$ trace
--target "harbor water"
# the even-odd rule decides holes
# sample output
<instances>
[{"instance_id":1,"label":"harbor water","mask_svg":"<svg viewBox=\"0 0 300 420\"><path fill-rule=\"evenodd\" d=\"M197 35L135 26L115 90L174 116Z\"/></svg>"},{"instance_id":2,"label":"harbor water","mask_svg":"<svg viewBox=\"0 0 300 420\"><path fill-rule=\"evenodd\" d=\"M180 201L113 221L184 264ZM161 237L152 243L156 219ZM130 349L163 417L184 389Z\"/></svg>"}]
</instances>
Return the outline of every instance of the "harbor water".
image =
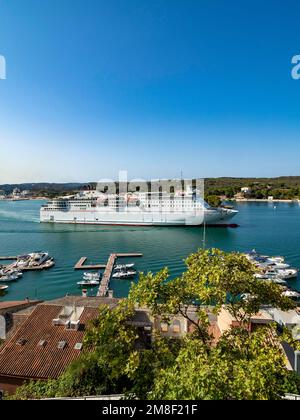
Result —
<instances>
[{"instance_id":1,"label":"harbor water","mask_svg":"<svg viewBox=\"0 0 300 420\"><path fill-rule=\"evenodd\" d=\"M16 282L10 282L8 291L0 300L15 300L27 298L48 300L68 294L80 294L81 290L77 286L77 282L81 280L83 272L72 269L81 256L88 256L88 263L106 263L110 253L142 252L143 258L129 259L125 262L135 262L137 270L145 272L149 271L156 272L165 266L169 267L170 277L178 276L184 269L184 259L190 254L203 246L204 231L202 227L112 227L84 225L39 224L39 211L42 201L22 201L18 202L0 201L0 256L9 255L18 255L36 251L47 251L55 258L56 266L49 270L39 272L24 272L24 276ZM267 203L250 202L234 204L240 213L232 220L240 226L236 228L220 228L210 227L206 228L205 247L215 247L228 251L247 251L254 248L264 254L284 256L289 264L300 269L300 206L296 203ZM122 280L112 279L111 286L116 297L126 296L132 280ZM289 285L300 290L300 277L289 281ZM96 288L89 293L96 294Z\"/></svg>"}]
</instances>

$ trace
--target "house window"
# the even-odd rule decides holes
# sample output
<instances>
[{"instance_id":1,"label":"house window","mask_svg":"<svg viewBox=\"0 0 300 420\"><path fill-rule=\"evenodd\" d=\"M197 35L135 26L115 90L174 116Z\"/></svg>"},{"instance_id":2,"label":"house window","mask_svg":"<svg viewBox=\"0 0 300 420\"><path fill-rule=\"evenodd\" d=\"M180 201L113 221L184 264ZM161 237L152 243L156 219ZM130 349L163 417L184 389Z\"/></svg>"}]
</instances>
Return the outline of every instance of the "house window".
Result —
<instances>
[{"instance_id":1,"label":"house window","mask_svg":"<svg viewBox=\"0 0 300 420\"><path fill-rule=\"evenodd\" d=\"M181 332L181 326L179 321L174 321L173 326L173 333L176 333L177 334Z\"/></svg>"},{"instance_id":2,"label":"house window","mask_svg":"<svg viewBox=\"0 0 300 420\"><path fill-rule=\"evenodd\" d=\"M167 323L162 323L161 326L161 332L168 332L169 327Z\"/></svg>"}]
</instances>

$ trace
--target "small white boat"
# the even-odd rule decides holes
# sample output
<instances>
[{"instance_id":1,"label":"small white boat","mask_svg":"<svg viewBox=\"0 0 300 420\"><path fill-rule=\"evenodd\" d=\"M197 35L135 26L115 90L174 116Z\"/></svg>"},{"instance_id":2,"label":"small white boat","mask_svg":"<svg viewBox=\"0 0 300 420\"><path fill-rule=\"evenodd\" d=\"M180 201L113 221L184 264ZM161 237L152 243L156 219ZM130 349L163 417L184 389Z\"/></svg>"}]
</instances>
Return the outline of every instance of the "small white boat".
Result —
<instances>
[{"instance_id":1,"label":"small white boat","mask_svg":"<svg viewBox=\"0 0 300 420\"><path fill-rule=\"evenodd\" d=\"M83 277L86 280L99 280L101 277L101 273L97 272L98 273L94 273L84 272Z\"/></svg>"},{"instance_id":2,"label":"small white boat","mask_svg":"<svg viewBox=\"0 0 300 420\"><path fill-rule=\"evenodd\" d=\"M0 292L3 291L7 290L9 287L10 286L4 285L0 285Z\"/></svg>"},{"instance_id":3,"label":"small white boat","mask_svg":"<svg viewBox=\"0 0 300 420\"><path fill-rule=\"evenodd\" d=\"M15 264L13 265L17 268L23 268L28 266L29 265L30 257L29 255L25 255L23 256L19 256Z\"/></svg>"},{"instance_id":4,"label":"small white boat","mask_svg":"<svg viewBox=\"0 0 300 420\"><path fill-rule=\"evenodd\" d=\"M271 279L271 281L277 284L283 285L287 285L287 284L286 280L279 278L273 278L275 279Z\"/></svg>"},{"instance_id":5,"label":"small white boat","mask_svg":"<svg viewBox=\"0 0 300 420\"><path fill-rule=\"evenodd\" d=\"M293 268L288 268L290 269L276 269L277 275L279 277L283 279L291 279L296 278L298 274L298 270Z\"/></svg>"},{"instance_id":6,"label":"small white boat","mask_svg":"<svg viewBox=\"0 0 300 420\"><path fill-rule=\"evenodd\" d=\"M300 297L300 293L294 290L289 290L289 289L282 292L282 296L288 297L294 299L299 299Z\"/></svg>"},{"instance_id":7,"label":"small white boat","mask_svg":"<svg viewBox=\"0 0 300 420\"><path fill-rule=\"evenodd\" d=\"M8 270L4 272L0 273L2 276L11 275L15 275L19 278L20 278L24 275L23 274L20 270L10 269L12 270Z\"/></svg>"},{"instance_id":8,"label":"small white boat","mask_svg":"<svg viewBox=\"0 0 300 420\"><path fill-rule=\"evenodd\" d=\"M278 263L270 262L266 261L266 262L256 264L258 268L265 269L269 268L280 269L285 269L290 268L290 265L286 263Z\"/></svg>"},{"instance_id":9,"label":"small white boat","mask_svg":"<svg viewBox=\"0 0 300 420\"><path fill-rule=\"evenodd\" d=\"M18 280L19 276L15 273L12 274L8 274L0 277L0 282L9 282Z\"/></svg>"},{"instance_id":10,"label":"small white boat","mask_svg":"<svg viewBox=\"0 0 300 420\"><path fill-rule=\"evenodd\" d=\"M92 286L96 286L100 284L100 281L98 280L83 280L76 283L80 286L86 286L84 287Z\"/></svg>"},{"instance_id":11,"label":"small white boat","mask_svg":"<svg viewBox=\"0 0 300 420\"><path fill-rule=\"evenodd\" d=\"M280 263L284 263L285 259L283 256L261 256L261 258L264 258L271 263L279 264Z\"/></svg>"},{"instance_id":12,"label":"small white boat","mask_svg":"<svg viewBox=\"0 0 300 420\"><path fill-rule=\"evenodd\" d=\"M275 278L264 278L263 280L272 282L276 284L283 285L281 286L286 286L287 284L286 280L279 278L273 277Z\"/></svg>"},{"instance_id":13,"label":"small white boat","mask_svg":"<svg viewBox=\"0 0 300 420\"><path fill-rule=\"evenodd\" d=\"M28 254L30 258L30 262L29 265L32 266L39 266L46 262L49 258L49 253L47 252L39 252L41 251L29 254Z\"/></svg>"},{"instance_id":14,"label":"small white boat","mask_svg":"<svg viewBox=\"0 0 300 420\"><path fill-rule=\"evenodd\" d=\"M53 258L50 258L48 252L42 252L38 251L38 252L31 253L26 255L18 256L17 260L14 265L15 268L19 268L20 269L30 267L38 267L44 264L45 268L48 268L55 264L54 263Z\"/></svg>"},{"instance_id":15,"label":"small white boat","mask_svg":"<svg viewBox=\"0 0 300 420\"><path fill-rule=\"evenodd\" d=\"M128 278L132 277L136 275L136 271L117 271L119 272L115 272L112 276L114 278Z\"/></svg>"},{"instance_id":16,"label":"small white boat","mask_svg":"<svg viewBox=\"0 0 300 420\"><path fill-rule=\"evenodd\" d=\"M131 263L127 264L120 264L115 266L114 269L116 271L126 270L130 268L132 268L136 265L134 263Z\"/></svg>"}]
</instances>

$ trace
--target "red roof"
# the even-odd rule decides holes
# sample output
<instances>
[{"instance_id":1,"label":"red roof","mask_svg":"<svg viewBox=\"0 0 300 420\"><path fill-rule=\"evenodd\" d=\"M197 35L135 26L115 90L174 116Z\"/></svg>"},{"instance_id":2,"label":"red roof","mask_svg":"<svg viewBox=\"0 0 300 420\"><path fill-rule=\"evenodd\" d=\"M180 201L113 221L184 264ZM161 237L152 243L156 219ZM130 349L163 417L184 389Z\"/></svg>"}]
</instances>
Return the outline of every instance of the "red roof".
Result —
<instances>
[{"instance_id":1,"label":"red roof","mask_svg":"<svg viewBox=\"0 0 300 420\"><path fill-rule=\"evenodd\" d=\"M23 301L8 301L0 302L0 310L4 310L25 305L33 305L38 303L42 301L33 301L25 300Z\"/></svg>"},{"instance_id":2,"label":"red roof","mask_svg":"<svg viewBox=\"0 0 300 420\"><path fill-rule=\"evenodd\" d=\"M8 340L0 350L0 376L10 376L37 379L57 378L62 374L68 365L80 355L80 350L73 349L76 343L82 343L83 339L85 326L89 320L96 318L99 312L97 308L89 307L85 307L80 317L80 326L79 330L68 330L63 326L53 326L53 319L57 318L62 310L64 306L58 305L39 304L22 324L15 334ZM63 349L58 349L58 343L65 340L66 344ZM46 340L45 346L38 345L41 340ZM21 345L17 342L23 340L25 344Z\"/></svg>"}]
</instances>

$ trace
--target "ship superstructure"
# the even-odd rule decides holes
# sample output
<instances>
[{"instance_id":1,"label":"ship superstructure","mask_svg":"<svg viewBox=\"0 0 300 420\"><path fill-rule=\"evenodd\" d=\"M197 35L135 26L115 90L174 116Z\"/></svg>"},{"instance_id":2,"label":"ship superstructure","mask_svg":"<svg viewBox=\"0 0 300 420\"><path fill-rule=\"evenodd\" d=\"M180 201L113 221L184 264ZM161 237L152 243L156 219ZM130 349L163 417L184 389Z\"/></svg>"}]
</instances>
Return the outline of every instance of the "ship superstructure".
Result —
<instances>
[{"instance_id":1,"label":"ship superstructure","mask_svg":"<svg viewBox=\"0 0 300 420\"><path fill-rule=\"evenodd\" d=\"M228 221L238 212L230 209L210 207L197 192L196 190L190 187L185 191L174 191L166 193L162 191L156 192L143 191L137 190L133 192L117 193L110 193L97 190L87 190L79 192L75 195L56 198L43 205L40 212L40 222L91 224L114 225L151 225L166 226L201 225L205 222L207 224L228 224Z\"/></svg>"}]
</instances>

